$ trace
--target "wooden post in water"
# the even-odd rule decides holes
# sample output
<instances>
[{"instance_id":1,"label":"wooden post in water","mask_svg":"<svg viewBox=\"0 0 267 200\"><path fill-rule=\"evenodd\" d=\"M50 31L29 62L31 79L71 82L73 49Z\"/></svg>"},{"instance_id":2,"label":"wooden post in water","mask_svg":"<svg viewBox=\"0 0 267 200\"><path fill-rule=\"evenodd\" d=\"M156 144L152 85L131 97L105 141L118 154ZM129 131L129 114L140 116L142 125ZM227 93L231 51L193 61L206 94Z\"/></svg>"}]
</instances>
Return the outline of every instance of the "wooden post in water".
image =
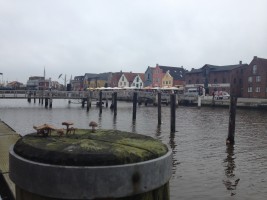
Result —
<instances>
[{"instance_id":1,"label":"wooden post in water","mask_svg":"<svg viewBox=\"0 0 267 200\"><path fill-rule=\"evenodd\" d=\"M132 115L133 120L136 120L136 114L137 100L137 92L134 92L133 97L133 117Z\"/></svg>"},{"instance_id":2,"label":"wooden post in water","mask_svg":"<svg viewBox=\"0 0 267 200\"><path fill-rule=\"evenodd\" d=\"M176 96L175 94L171 94L170 97L170 103L171 119L170 121L171 125L170 123L171 129L171 133L174 133L175 131L175 120L176 116L175 111L176 113L176 104L175 106L176 102Z\"/></svg>"},{"instance_id":3,"label":"wooden post in water","mask_svg":"<svg viewBox=\"0 0 267 200\"><path fill-rule=\"evenodd\" d=\"M117 116L117 92L113 92L115 93L113 95L115 96L113 96L114 100L113 104L114 102L113 108L114 106L114 116Z\"/></svg>"},{"instance_id":4,"label":"wooden post in water","mask_svg":"<svg viewBox=\"0 0 267 200\"><path fill-rule=\"evenodd\" d=\"M90 105L89 107L90 101L90 99L88 98L90 98L88 94L87 99L87 112L89 111Z\"/></svg>"},{"instance_id":5,"label":"wooden post in water","mask_svg":"<svg viewBox=\"0 0 267 200\"><path fill-rule=\"evenodd\" d=\"M49 108L52 108L52 100L53 102L52 97L50 97L49 102Z\"/></svg>"},{"instance_id":6,"label":"wooden post in water","mask_svg":"<svg viewBox=\"0 0 267 200\"><path fill-rule=\"evenodd\" d=\"M158 102L158 125L162 124L161 123L161 92L158 92L157 96Z\"/></svg>"},{"instance_id":7,"label":"wooden post in water","mask_svg":"<svg viewBox=\"0 0 267 200\"><path fill-rule=\"evenodd\" d=\"M48 98L45 98L45 108L49 107L48 106Z\"/></svg>"},{"instance_id":8,"label":"wooden post in water","mask_svg":"<svg viewBox=\"0 0 267 200\"><path fill-rule=\"evenodd\" d=\"M198 95L198 108L202 107L201 106L201 97L202 96Z\"/></svg>"},{"instance_id":9,"label":"wooden post in water","mask_svg":"<svg viewBox=\"0 0 267 200\"><path fill-rule=\"evenodd\" d=\"M85 104L85 99L83 97L82 102L82 108L84 108Z\"/></svg>"},{"instance_id":10,"label":"wooden post in water","mask_svg":"<svg viewBox=\"0 0 267 200\"><path fill-rule=\"evenodd\" d=\"M105 98L106 101L106 109L108 106L108 95L106 91L105 96L106 100Z\"/></svg>"},{"instance_id":11,"label":"wooden post in water","mask_svg":"<svg viewBox=\"0 0 267 200\"><path fill-rule=\"evenodd\" d=\"M28 101L30 104L31 100L31 91L28 95Z\"/></svg>"},{"instance_id":12,"label":"wooden post in water","mask_svg":"<svg viewBox=\"0 0 267 200\"><path fill-rule=\"evenodd\" d=\"M36 103L36 91L34 91L34 103Z\"/></svg>"},{"instance_id":13,"label":"wooden post in water","mask_svg":"<svg viewBox=\"0 0 267 200\"><path fill-rule=\"evenodd\" d=\"M234 145L235 143L234 136L235 138L235 125L236 111L237 97L233 96L230 97L229 115L229 121L228 132L228 136L226 140L226 144Z\"/></svg>"},{"instance_id":14,"label":"wooden post in water","mask_svg":"<svg viewBox=\"0 0 267 200\"><path fill-rule=\"evenodd\" d=\"M101 115L102 112L102 92L100 89L99 96L99 111Z\"/></svg>"}]
</instances>

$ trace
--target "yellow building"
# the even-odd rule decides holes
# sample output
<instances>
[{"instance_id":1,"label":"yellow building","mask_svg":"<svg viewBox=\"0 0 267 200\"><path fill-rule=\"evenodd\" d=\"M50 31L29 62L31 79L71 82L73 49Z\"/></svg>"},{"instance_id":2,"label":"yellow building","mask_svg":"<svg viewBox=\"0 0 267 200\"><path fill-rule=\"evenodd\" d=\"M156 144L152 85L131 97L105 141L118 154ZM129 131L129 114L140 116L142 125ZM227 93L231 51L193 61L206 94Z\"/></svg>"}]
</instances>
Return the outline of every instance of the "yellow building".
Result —
<instances>
[{"instance_id":1,"label":"yellow building","mask_svg":"<svg viewBox=\"0 0 267 200\"><path fill-rule=\"evenodd\" d=\"M165 73L165 74L162 79L162 87L172 87L173 85L173 77L170 75L169 70Z\"/></svg>"}]
</instances>

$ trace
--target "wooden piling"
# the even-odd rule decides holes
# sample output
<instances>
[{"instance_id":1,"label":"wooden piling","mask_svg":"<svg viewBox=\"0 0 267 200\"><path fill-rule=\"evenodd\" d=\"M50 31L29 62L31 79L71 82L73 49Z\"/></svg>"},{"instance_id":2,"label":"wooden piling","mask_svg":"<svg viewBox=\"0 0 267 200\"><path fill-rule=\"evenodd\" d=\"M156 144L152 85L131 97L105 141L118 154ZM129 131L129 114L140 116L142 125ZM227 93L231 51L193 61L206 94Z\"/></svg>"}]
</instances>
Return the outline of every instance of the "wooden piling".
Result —
<instances>
[{"instance_id":1,"label":"wooden piling","mask_svg":"<svg viewBox=\"0 0 267 200\"><path fill-rule=\"evenodd\" d=\"M90 98L88 94L87 99L87 112L89 111L90 105L89 107L90 101L90 99L88 98Z\"/></svg>"},{"instance_id":2,"label":"wooden piling","mask_svg":"<svg viewBox=\"0 0 267 200\"><path fill-rule=\"evenodd\" d=\"M176 112L175 114L176 110L176 104L175 106L176 102L176 96L175 94L171 94L170 97L170 103L171 119L170 121L171 125L170 123L171 129L171 133L174 133L175 131L175 124Z\"/></svg>"},{"instance_id":3,"label":"wooden piling","mask_svg":"<svg viewBox=\"0 0 267 200\"><path fill-rule=\"evenodd\" d=\"M52 96L49 100L49 108L52 108L52 100L53 102L52 98Z\"/></svg>"},{"instance_id":4,"label":"wooden piling","mask_svg":"<svg viewBox=\"0 0 267 200\"><path fill-rule=\"evenodd\" d=\"M157 96L158 102L158 125L162 124L161 123L161 92L158 92Z\"/></svg>"},{"instance_id":5,"label":"wooden piling","mask_svg":"<svg viewBox=\"0 0 267 200\"><path fill-rule=\"evenodd\" d=\"M45 108L49 107L48 106L48 98L45 98Z\"/></svg>"},{"instance_id":6,"label":"wooden piling","mask_svg":"<svg viewBox=\"0 0 267 200\"><path fill-rule=\"evenodd\" d=\"M99 94L99 112L101 115L102 111L102 91L100 91Z\"/></svg>"},{"instance_id":7,"label":"wooden piling","mask_svg":"<svg viewBox=\"0 0 267 200\"><path fill-rule=\"evenodd\" d=\"M85 99L83 97L82 102L82 108L84 108L85 104Z\"/></svg>"},{"instance_id":8,"label":"wooden piling","mask_svg":"<svg viewBox=\"0 0 267 200\"><path fill-rule=\"evenodd\" d=\"M201 106L201 98L198 94L198 108L202 107Z\"/></svg>"},{"instance_id":9,"label":"wooden piling","mask_svg":"<svg viewBox=\"0 0 267 200\"><path fill-rule=\"evenodd\" d=\"M114 116L117 116L117 92L114 92L114 101L113 104L114 102L113 108L114 106Z\"/></svg>"},{"instance_id":10,"label":"wooden piling","mask_svg":"<svg viewBox=\"0 0 267 200\"><path fill-rule=\"evenodd\" d=\"M108 106L108 95L109 94L105 93L106 106L107 109Z\"/></svg>"},{"instance_id":11,"label":"wooden piling","mask_svg":"<svg viewBox=\"0 0 267 200\"><path fill-rule=\"evenodd\" d=\"M230 97L229 115L229 121L228 132L228 136L226 140L226 144L234 145L235 143L234 136L235 138L235 125L236 111L237 97L233 96Z\"/></svg>"},{"instance_id":12,"label":"wooden piling","mask_svg":"<svg viewBox=\"0 0 267 200\"><path fill-rule=\"evenodd\" d=\"M134 92L133 97L133 117L132 115L133 120L136 120L136 114L137 100L137 92Z\"/></svg>"}]
</instances>

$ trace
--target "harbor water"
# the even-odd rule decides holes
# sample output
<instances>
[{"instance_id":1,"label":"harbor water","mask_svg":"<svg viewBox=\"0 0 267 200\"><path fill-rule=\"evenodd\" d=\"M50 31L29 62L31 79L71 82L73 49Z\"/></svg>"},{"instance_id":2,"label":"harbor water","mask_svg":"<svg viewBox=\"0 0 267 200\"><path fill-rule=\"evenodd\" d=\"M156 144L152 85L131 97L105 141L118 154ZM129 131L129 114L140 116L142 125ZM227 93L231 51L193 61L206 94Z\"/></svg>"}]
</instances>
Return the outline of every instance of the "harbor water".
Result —
<instances>
[{"instance_id":1,"label":"harbor water","mask_svg":"<svg viewBox=\"0 0 267 200\"><path fill-rule=\"evenodd\" d=\"M171 200L184 199L192 200L195 199L253 199L262 200L267 198L267 110L238 109L236 115L236 121L235 144L233 148L227 147L225 143L228 132L229 110L226 108L203 107L199 109L196 107L183 107L181 106L176 109L176 132L171 134L170 131L170 108L166 106L162 106L162 124L158 127L157 111L157 107L141 105L137 107L136 121L132 121L132 103L128 102L118 102L118 109L116 118L113 116L113 112L108 108L103 107L102 114L99 113L99 110L94 104L88 112L76 101L69 104L67 100L54 100L52 109L46 109L38 103L29 103L24 99L0 99L0 119L5 122L10 126L18 133L22 135L34 132L33 126L48 123L60 128L63 121L70 121L74 123L74 127L79 128L88 128L89 121L96 121L101 129L115 129L143 134L157 138L170 146L173 152L173 158L172 177L170 181L170 190Z\"/></svg>"}]
</instances>

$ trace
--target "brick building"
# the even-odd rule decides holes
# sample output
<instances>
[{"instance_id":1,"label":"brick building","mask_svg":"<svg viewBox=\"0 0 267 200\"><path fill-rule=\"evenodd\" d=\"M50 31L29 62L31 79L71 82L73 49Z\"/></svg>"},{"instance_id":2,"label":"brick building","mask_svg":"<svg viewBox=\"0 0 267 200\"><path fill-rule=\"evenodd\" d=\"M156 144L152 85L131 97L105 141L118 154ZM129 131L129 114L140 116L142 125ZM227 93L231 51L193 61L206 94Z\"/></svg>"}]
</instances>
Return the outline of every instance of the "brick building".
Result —
<instances>
[{"instance_id":1,"label":"brick building","mask_svg":"<svg viewBox=\"0 0 267 200\"><path fill-rule=\"evenodd\" d=\"M202 68L198 69L193 69L189 72L187 72L185 76L186 88L193 88L204 87L207 94L211 95L213 91L225 91L233 95L239 96L239 97L243 95L243 77L244 69L249 65L245 64L243 64L242 64L241 60L240 63L236 65L217 66L213 65L205 64Z\"/></svg>"},{"instance_id":2,"label":"brick building","mask_svg":"<svg viewBox=\"0 0 267 200\"><path fill-rule=\"evenodd\" d=\"M250 98L267 98L267 59L260 58L256 56L255 55L253 59L251 62L245 70L244 73L244 86L243 97Z\"/></svg>"}]
</instances>

